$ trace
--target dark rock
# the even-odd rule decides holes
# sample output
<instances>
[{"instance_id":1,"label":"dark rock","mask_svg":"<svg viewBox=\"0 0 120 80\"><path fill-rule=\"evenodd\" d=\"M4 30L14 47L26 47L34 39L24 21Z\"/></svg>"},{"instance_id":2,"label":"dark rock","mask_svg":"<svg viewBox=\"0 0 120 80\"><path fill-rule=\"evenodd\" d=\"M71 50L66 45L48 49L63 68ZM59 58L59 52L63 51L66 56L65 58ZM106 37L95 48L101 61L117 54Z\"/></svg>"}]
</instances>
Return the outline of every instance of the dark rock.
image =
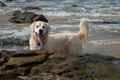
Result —
<instances>
[{"instance_id":1,"label":"dark rock","mask_svg":"<svg viewBox=\"0 0 120 80\"><path fill-rule=\"evenodd\" d=\"M40 73L40 74L32 76L20 76L19 78L23 79L24 80L74 80L72 79L71 79L57 75L50 73ZM79 79L78 78L78 80L79 80Z\"/></svg>"},{"instance_id":2,"label":"dark rock","mask_svg":"<svg viewBox=\"0 0 120 80\"><path fill-rule=\"evenodd\" d=\"M22 54L22 53L16 53L17 54L17 57L15 57L13 54L14 57L11 57L8 62L6 63L7 66L9 66L9 65L13 65L13 66L28 66L34 64L34 65L38 63L39 64L43 63L44 61L46 61L46 59L48 55L47 55L47 53L38 51L39 55L33 56L33 55L30 56L29 53L31 54L32 53L32 54L37 54L37 53L35 53L36 51L35 52L29 52L29 53L27 52L26 55L28 55L28 56L24 56L25 55L25 52ZM42 53L40 54L40 53ZM20 55L20 56L19 55ZM23 56L22 56L23 55ZM19 56L19 57L18 57Z\"/></svg>"},{"instance_id":3,"label":"dark rock","mask_svg":"<svg viewBox=\"0 0 120 80\"><path fill-rule=\"evenodd\" d=\"M0 39L0 46L3 46L8 45L6 46L10 45L9 46L13 45L24 46L28 46L29 44L29 40L18 39L8 38L6 39Z\"/></svg>"},{"instance_id":4,"label":"dark rock","mask_svg":"<svg viewBox=\"0 0 120 80\"><path fill-rule=\"evenodd\" d=\"M119 24L120 22L120 18L119 17L117 18L103 18L101 22L101 23L110 24Z\"/></svg>"},{"instance_id":5,"label":"dark rock","mask_svg":"<svg viewBox=\"0 0 120 80\"><path fill-rule=\"evenodd\" d=\"M94 23L99 23L112 24L120 24L120 18L118 17L114 18L100 18L100 20L96 21L90 21Z\"/></svg>"},{"instance_id":6,"label":"dark rock","mask_svg":"<svg viewBox=\"0 0 120 80\"><path fill-rule=\"evenodd\" d=\"M78 5L72 5L72 7L78 7Z\"/></svg>"},{"instance_id":7,"label":"dark rock","mask_svg":"<svg viewBox=\"0 0 120 80\"><path fill-rule=\"evenodd\" d=\"M48 20L43 16L45 15L34 15L33 20L34 21L41 21L48 22Z\"/></svg>"},{"instance_id":8,"label":"dark rock","mask_svg":"<svg viewBox=\"0 0 120 80\"><path fill-rule=\"evenodd\" d=\"M0 3L0 7L5 6L6 6L1 0Z\"/></svg>"},{"instance_id":9,"label":"dark rock","mask_svg":"<svg viewBox=\"0 0 120 80\"><path fill-rule=\"evenodd\" d=\"M20 79L18 76L21 74L17 74L13 72L9 73L8 73L0 77L0 80L22 80L24 79Z\"/></svg>"},{"instance_id":10,"label":"dark rock","mask_svg":"<svg viewBox=\"0 0 120 80\"><path fill-rule=\"evenodd\" d=\"M41 10L42 9L38 7L28 6L23 9L28 10L35 10L33 9L37 10Z\"/></svg>"},{"instance_id":11,"label":"dark rock","mask_svg":"<svg viewBox=\"0 0 120 80\"><path fill-rule=\"evenodd\" d=\"M79 56L71 54L66 54L50 53L47 51L34 51L36 50L31 51L27 50L29 51L25 51L13 53L6 51L7 53L11 53L12 56L7 55L10 57L6 62L1 64L0 69L0 80L7 80L9 79L7 78L12 78L8 80L10 80L14 78L13 77L14 74L16 77L15 76L16 80L18 78L24 80L62 80L95 80L99 79L102 80L106 79L115 80L119 80L120 78L120 58L110 57L112 56L106 56L95 54L87 54ZM0 62L5 61L2 59L6 56L4 56L0 58ZM113 63L113 62L117 62L118 63ZM7 75L8 77L5 76ZM10 73L10 76L9 75Z\"/></svg>"},{"instance_id":12,"label":"dark rock","mask_svg":"<svg viewBox=\"0 0 120 80\"><path fill-rule=\"evenodd\" d=\"M13 0L5 0L11 2L11 1L15 1Z\"/></svg>"},{"instance_id":13,"label":"dark rock","mask_svg":"<svg viewBox=\"0 0 120 80\"><path fill-rule=\"evenodd\" d=\"M6 63L8 60L12 55L13 54L10 54L15 52L11 51L2 50L0 53L1 56L0 61L0 66ZM3 68L2 67L2 69L3 69ZM1 69L0 68L0 70L1 70Z\"/></svg>"},{"instance_id":14,"label":"dark rock","mask_svg":"<svg viewBox=\"0 0 120 80\"><path fill-rule=\"evenodd\" d=\"M16 23L31 23L35 21L41 21L48 22L47 18L43 15L35 14L31 12L24 12L18 11L14 11L13 14L12 18L9 19L9 22Z\"/></svg>"},{"instance_id":15,"label":"dark rock","mask_svg":"<svg viewBox=\"0 0 120 80\"><path fill-rule=\"evenodd\" d=\"M4 64L4 58L0 58L0 66Z\"/></svg>"},{"instance_id":16,"label":"dark rock","mask_svg":"<svg viewBox=\"0 0 120 80\"><path fill-rule=\"evenodd\" d=\"M14 51L10 51L2 50L1 53L1 57L4 57L9 58L13 55L10 53L16 53Z\"/></svg>"},{"instance_id":17,"label":"dark rock","mask_svg":"<svg viewBox=\"0 0 120 80\"><path fill-rule=\"evenodd\" d=\"M69 55L61 54L63 55L57 54L50 56L48 61L46 61L43 65L39 65L32 68L31 73L31 74L38 75L36 74L42 72L47 73L47 72L55 74L60 75L63 77L66 77L71 79L72 78L74 80L83 80L81 79L85 78L85 80L91 80L95 77L96 77L100 78L101 76L101 75L105 77L105 75L110 76L114 70L114 69L118 68L117 69L119 68L117 66L120 64L116 65L115 65L111 62L117 59L114 58L110 59L108 63L108 57L103 56L99 55L85 55L78 57L73 55ZM119 70L114 77L117 76L118 78L118 74L120 74ZM104 74L104 70L105 68L105 72ZM98 60L96 59L99 58ZM106 65L109 64L111 65ZM120 62L120 59L119 60ZM99 66L100 65L102 66Z\"/></svg>"}]
</instances>

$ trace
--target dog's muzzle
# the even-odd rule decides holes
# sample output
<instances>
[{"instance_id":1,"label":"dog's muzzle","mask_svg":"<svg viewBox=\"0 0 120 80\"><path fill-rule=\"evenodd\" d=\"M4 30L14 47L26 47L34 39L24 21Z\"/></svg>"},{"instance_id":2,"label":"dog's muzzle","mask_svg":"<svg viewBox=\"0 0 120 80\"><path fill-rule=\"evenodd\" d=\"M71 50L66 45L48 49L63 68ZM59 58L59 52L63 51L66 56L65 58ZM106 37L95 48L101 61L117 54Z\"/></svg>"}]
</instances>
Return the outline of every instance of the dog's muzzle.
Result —
<instances>
[{"instance_id":1,"label":"dog's muzzle","mask_svg":"<svg viewBox=\"0 0 120 80\"><path fill-rule=\"evenodd\" d=\"M36 36L41 38L42 37L44 36L44 32L41 28L38 32L35 32Z\"/></svg>"}]
</instances>

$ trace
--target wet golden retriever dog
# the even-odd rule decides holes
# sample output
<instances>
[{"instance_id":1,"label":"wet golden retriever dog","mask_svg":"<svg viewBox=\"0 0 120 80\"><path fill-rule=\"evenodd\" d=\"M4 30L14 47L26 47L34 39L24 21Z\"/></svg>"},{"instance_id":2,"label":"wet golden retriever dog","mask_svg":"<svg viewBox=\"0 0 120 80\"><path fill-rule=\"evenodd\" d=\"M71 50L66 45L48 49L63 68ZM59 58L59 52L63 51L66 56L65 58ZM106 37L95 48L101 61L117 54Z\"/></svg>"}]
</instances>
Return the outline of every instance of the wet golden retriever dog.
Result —
<instances>
[{"instance_id":1,"label":"wet golden retriever dog","mask_svg":"<svg viewBox=\"0 0 120 80\"><path fill-rule=\"evenodd\" d=\"M50 29L51 29L48 23L40 21L33 22L30 26L31 31L31 35L29 43L30 45L30 50L46 50L54 52L54 51L60 53L67 53L78 54L82 54L83 52L83 42L87 39L88 35L88 26L87 22L83 17L83 20L82 18L79 26L80 30L78 33L63 33L49 34Z\"/></svg>"}]
</instances>

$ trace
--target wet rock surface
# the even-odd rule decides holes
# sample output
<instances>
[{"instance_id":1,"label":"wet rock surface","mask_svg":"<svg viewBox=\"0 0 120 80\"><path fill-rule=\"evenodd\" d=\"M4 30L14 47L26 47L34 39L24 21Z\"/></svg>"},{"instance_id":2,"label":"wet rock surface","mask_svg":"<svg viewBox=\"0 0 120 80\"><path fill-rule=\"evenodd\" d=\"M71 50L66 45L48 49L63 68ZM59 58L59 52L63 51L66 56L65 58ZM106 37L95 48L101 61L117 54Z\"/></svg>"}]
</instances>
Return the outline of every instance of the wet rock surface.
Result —
<instances>
[{"instance_id":1,"label":"wet rock surface","mask_svg":"<svg viewBox=\"0 0 120 80\"><path fill-rule=\"evenodd\" d=\"M10 2L12 1L16 1L14 0L5 0Z\"/></svg>"},{"instance_id":2,"label":"wet rock surface","mask_svg":"<svg viewBox=\"0 0 120 80\"><path fill-rule=\"evenodd\" d=\"M28 6L23 9L27 10L41 10L41 8L36 6Z\"/></svg>"},{"instance_id":3,"label":"wet rock surface","mask_svg":"<svg viewBox=\"0 0 120 80\"><path fill-rule=\"evenodd\" d=\"M0 7L5 6L6 6L1 0L0 3Z\"/></svg>"},{"instance_id":4,"label":"wet rock surface","mask_svg":"<svg viewBox=\"0 0 120 80\"><path fill-rule=\"evenodd\" d=\"M4 46L8 45L6 46L10 45L23 46L28 46L29 44L29 40L17 39L12 38L8 38L6 39L0 39L0 46Z\"/></svg>"},{"instance_id":5,"label":"wet rock surface","mask_svg":"<svg viewBox=\"0 0 120 80\"><path fill-rule=\"evenodd\" d=\"M106 56L95 54L86 54L82 55L66 54L54 53L46 51L24 51L20 52L6 51L5 50L0 52L0 80L59 80L57 79L62 80L106 80L104 79L111 80L119 80L120 78L120 58L110 57L112 56Z\"/></svg>"},{"instance_id":6,"label":"wet rock surface","mask_svg":"<svg viewBox=\"0 0 120 80\"><path fill-rule=\"evenodd\" d=\"M9 20L9 22L16 23L31 23L35 21L41 21L48 22L47 18L43 15L37 14L30 12L14 11L12 16Z\"/></svg>"}]
</instances>

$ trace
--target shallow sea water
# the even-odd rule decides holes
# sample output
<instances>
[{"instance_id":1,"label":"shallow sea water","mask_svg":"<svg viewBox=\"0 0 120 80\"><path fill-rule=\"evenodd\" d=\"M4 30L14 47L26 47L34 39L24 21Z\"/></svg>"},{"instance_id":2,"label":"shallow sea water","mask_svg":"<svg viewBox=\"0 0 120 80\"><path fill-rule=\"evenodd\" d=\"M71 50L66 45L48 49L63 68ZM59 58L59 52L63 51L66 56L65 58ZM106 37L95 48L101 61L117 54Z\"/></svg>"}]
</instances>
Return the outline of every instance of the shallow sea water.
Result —
<instances>
[{"instance_id":1,"label":"shallow sea water","mask_svg":"<svg viewBox=\"0 0 120 80\"><path fill-rule=\"evenodd\" d=\"M49 17L53 17L58 20L51 21L49 23L52 28L51 33L51 34L58 33L70 32L71 33L78 32L79 30L79 24L81 17L85 17L89 24L89 37L87 41L84 45L84 52L87 53L96 53L112 55L114 56L119 55L120 57L120 20L120 0L104 0L106 1L100 0L57 0L33 0L15 0L11 2L7 2L6 0L1 0L8 6L0 8L0 13L6 15L12 11L16 10L20 10L25 11L25 9L24 8L28 6L37 6L41 8L40 10L27 10L38 14L44 14L50 20ZM29 39L30 31L28 25L25 26L21 28L20 29L18 24L17 26L10 23L7 25L0 25L0 38L10 38L8 37L18 38ZM13 45L13 47L7 46L0 46L0 50L6 49L9 50L24 50L29 49L29 46L19 46ZM59 17L64 19L63 20L59 19ZM12 25L12 29L11 27Z\"/></svg>"}]
</instances>

